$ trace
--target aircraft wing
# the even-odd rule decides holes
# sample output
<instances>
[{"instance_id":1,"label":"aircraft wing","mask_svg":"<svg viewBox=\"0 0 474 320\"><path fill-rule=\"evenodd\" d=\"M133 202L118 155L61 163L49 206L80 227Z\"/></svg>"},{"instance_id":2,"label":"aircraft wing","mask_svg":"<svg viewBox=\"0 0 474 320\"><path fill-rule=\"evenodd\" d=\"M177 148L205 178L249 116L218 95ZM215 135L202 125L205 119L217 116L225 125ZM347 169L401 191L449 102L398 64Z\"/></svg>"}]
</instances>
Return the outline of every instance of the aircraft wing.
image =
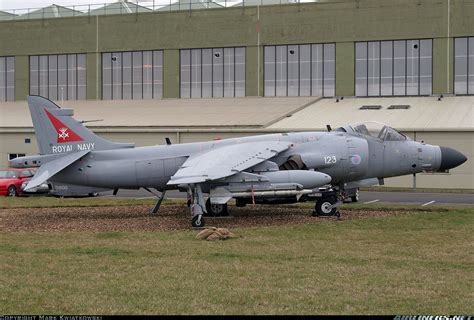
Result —
<instances>
[{"instance_id":1,"label":"aircraft wing","mask_svg":"<svg viewBox=\"0 0 474 320\"><path fill-rule=\"evenodd\" d=\"M290 147L291 143L287 142L269 141L263 141L259 142L243 143L220 147L201 153L190 156L176 173L171 178L167 185L173 185L198 183L215 180L231 176L258 164L286 150Z\"/></svg>"},{"instance_id":2,"label":"aircraft wing","mask_svg":"<svg viewBox=\"0 0 474 320\"><path fill-rule=\"evenodd\" d=\"M34 176L28 183L24 190L29 190L27 189L33 188L43 183L50 178L59 172L90 152L92 150L84 150L77 152L68 154L64 156L54 160L41 165L39 169Z\"/></svg>"}]
</instances>

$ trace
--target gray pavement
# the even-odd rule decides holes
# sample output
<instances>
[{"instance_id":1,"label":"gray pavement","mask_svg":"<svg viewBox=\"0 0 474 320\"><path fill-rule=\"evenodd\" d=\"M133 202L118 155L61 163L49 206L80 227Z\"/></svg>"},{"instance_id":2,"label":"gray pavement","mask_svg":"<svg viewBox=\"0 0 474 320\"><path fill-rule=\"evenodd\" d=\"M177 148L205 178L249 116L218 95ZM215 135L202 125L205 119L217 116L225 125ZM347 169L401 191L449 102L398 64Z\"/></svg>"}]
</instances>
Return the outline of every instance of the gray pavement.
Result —
<instances>
[{"instance_id":1,"label":"gray pavement","mask_svg":"<svg viewBox=\"0 0 474 320\"><path fill-rule=\"evenodd\" d=\"M448 193L438 193L416 192L369 192L360 192L360 203L372 202L406 203L428 205L437 203L440 204L467 204L474 205L474 194Z\"/></svg>"},{"instance_id":2,"label":"gray pavement","mask_svg":"<svg viewBox=\"0 0 474 320\"><path fill-rule=\"evenodd\" d=\"M400 203L417 204L427 206L435 204L461 204L474 205L474 194L448 193L409 192L385 192L361 191L359 202L368 204L371 203ZM140 189L141 190L119 190L117 197L140 198L153 198L154 196L144 190ZM174 190L172 191L167 191L166 198L186 198L186 194ZM113 192L108 192L100 193L100 196L111 197Z\"/></svg>"}]
</instances>

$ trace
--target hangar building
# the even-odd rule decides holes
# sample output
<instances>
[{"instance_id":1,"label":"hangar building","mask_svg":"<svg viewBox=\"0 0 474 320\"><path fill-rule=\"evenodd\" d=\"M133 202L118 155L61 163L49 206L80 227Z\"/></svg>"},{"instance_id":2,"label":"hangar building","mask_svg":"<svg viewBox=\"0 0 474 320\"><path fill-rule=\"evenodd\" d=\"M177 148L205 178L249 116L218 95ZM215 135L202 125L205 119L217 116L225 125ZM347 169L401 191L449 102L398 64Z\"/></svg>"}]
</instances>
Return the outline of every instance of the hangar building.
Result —
<instances>
[{"instance_id":1,"label":"hangar building","mask_svg":"<svg viewBox=\"0 0 474 320\"><path fill-rule=\"evenodd\" d=\"M234 136L282 131L325 130L326 123L334 127L357 121L374 120L390 124L417 140L454 147L466 154L469 162L447 173L417 175L416 185L421 187L474 188L474 0L332 0L308 1L273 0L223 1L192 0L170 1L168 5L158 0L133 2L121 1L103 6L93 5L0 11L0 166L6 166L8 158L38 152L25 101L27 94L43 95L63 106L74 108L79 120L105 120L86 125L111 140L135 142L139 145L162 144L166 135L176 142L199 141ZM388 180L387 185L411 187L413 183L411 176Z\"/></svg>"}]
</instances>

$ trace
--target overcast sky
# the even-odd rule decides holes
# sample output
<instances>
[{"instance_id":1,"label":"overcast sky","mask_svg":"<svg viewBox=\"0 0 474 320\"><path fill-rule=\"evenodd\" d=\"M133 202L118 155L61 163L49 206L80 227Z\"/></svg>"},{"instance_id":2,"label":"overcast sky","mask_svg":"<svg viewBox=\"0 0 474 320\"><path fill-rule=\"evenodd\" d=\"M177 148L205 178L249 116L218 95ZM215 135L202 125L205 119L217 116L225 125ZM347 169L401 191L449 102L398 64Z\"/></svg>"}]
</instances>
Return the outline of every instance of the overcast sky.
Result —
<instances>
[{"instance_id":1,"label":"overcast sky","mask_svg":"<svg viewBox=\"0 0 474 320\"><path fill-rule=\"evenodd\" d=\"M67 6L74 5L86 4L97 3L107 3L115 1L103 0L0 0L0 10L16 9L31 8L40 8L48 6L54 3L55 4Z\"/></svg>"},{"instance_id":2,"label":"overcast sky","mask_svg":"<svg viewBox=\"0 0 474 320\"><path fill-rule=\"evenodd\" d=\"M0 0L0 10L16 9L31 8L40 8L48 6L54 4L65 6L79 5L92 4L101 4L115 2L118 0ZM169 0L155 0L155 5L162 4L169 4ZM153 0L149 0L143 1L144 0L139 0L139 3L148 4L153 4ZM130 2L136 2L136 0L130 0ZM173 3L178 0L172 0Z\"/></svg>"},{"instance_id":3,"label":"overcast sky","mask_svg":"<svg viewBox=\"0 0 474 320\"><path fill-rule=\"evenodd\" d=\"M52 4L55 4L64 6L83 5L94 4L96 5L114 2L117 2L117 0L0 0L0 10L24 9L28 8L32 8L34 9L46 7ZM138 0L139 4L151 7L155 2L155 5L165 5L170 3L170 0ZM316 0L300 0L300 2L312 2ZM241 2L238 0L227 0L227 2ZM128 1L136 3L137 0L130 0ZM224 0L213 0L219 2L224 2ZM81 11L86 11L88 7L84 6L84 10ZM171 2L176 2L179 0L171 0ZM75 9L81 10L80 7Z\"/></svg>"}]
</instances>

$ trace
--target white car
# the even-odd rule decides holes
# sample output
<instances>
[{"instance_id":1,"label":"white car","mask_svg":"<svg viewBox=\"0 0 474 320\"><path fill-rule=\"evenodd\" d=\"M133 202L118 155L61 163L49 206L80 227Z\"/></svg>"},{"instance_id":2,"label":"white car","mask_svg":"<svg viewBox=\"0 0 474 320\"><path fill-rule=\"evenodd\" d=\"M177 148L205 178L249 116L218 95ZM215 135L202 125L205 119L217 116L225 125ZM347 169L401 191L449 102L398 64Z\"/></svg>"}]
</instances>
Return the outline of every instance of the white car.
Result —
<instances>
[{"instance_id":1,"label":"white car","mask_svg":"<svg viewBox=\"0 0 474 320\"><path fill-rule=\"evenodd\" d=\"M359 200L359 188L355 188L353 189L347 189L346 192L344 200L345 203L352 202L358 202Z\"/></svg>"}]
</instances>

